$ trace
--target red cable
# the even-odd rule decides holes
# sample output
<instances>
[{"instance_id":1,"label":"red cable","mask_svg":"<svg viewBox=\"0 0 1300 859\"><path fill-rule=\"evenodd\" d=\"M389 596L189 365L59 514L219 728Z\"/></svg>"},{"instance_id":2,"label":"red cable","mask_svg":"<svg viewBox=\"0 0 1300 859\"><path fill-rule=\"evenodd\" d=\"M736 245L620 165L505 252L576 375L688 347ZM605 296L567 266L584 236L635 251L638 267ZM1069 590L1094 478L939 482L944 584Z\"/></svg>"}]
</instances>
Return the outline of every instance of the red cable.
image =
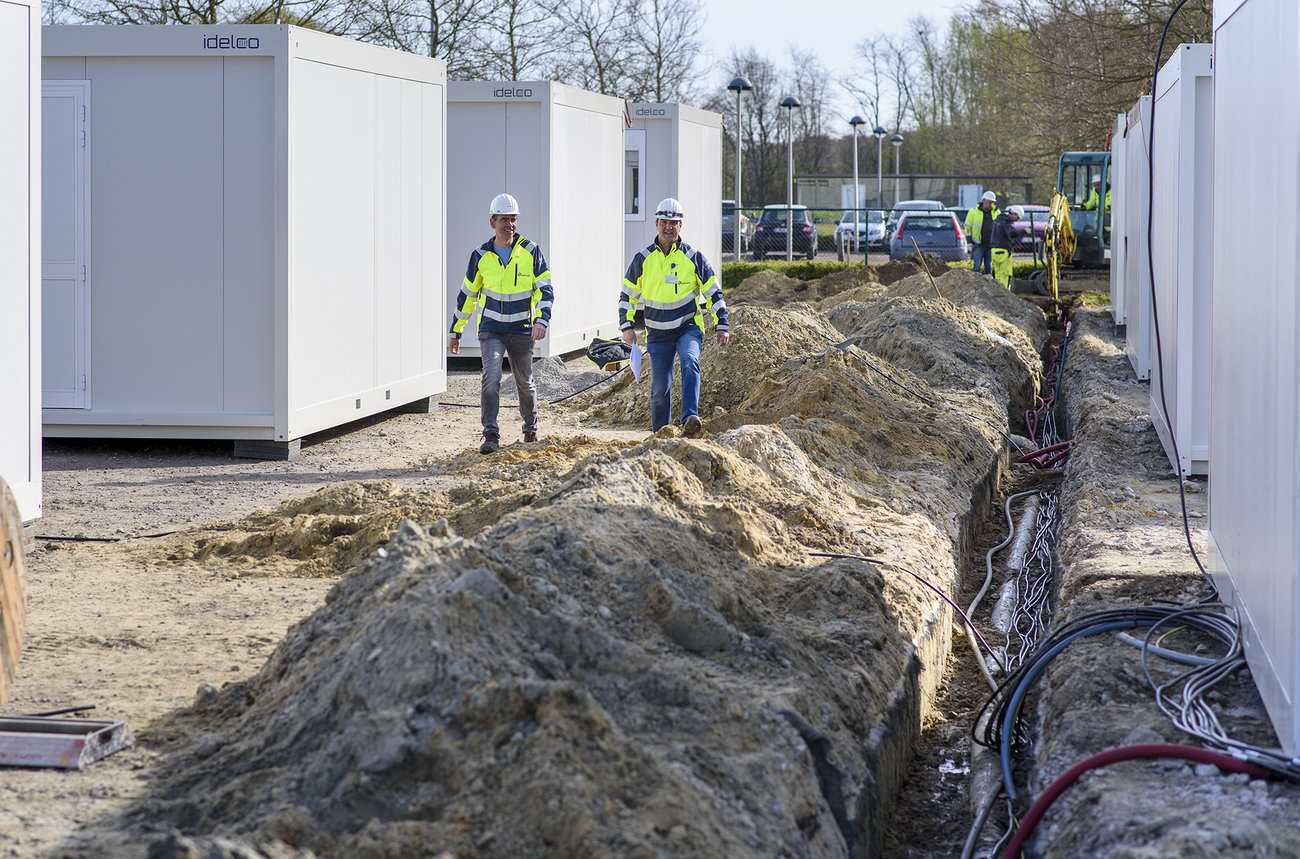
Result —
<instances>
[{"instance_id":1,"label":"red cable","mask_svg":"<svg viewBox=\"0 0 1300 859\"><path fill-rule=\"evenodd\" d=\"M1003 859L1017 859L1037 825L1048 809L1061 794L1086 771L1121 761L1152 758L1173 758L1213 764L1223 771L1235 773L1245 773L1254 778L1267 778L1271 773L1268 769L1224 754L1196 747L1176 744L1140 744L1107 750L1092 756L1073 766L1054 781L1034 802L1019 825L1003 855Z\"/></svg>"}]
</instances>

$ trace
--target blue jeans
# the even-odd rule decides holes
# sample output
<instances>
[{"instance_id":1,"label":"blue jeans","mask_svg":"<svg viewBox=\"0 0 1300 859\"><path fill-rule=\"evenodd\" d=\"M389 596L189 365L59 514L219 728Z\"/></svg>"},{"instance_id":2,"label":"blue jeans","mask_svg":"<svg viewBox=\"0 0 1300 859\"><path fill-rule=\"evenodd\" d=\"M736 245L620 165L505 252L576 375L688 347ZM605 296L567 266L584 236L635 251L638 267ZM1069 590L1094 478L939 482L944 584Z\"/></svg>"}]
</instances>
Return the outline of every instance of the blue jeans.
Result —
<instances>
[{"instance_id":1,"label":"blue jeans","mask_svg":"<svg viewBox=\"0 0 1300 859\"><path fill-rule=\"evenodd\" d=\"M691 328L679 336L676 341L648 342L647 347L650 356L652 380L651 391L651 406L652 430L657 431L672 422L672 372L674 356L679 358L681 369L681 421L692 415L698 416L698 408L700 385L700 370L699 359L702 343L702 332L697 328Z\"/></svg>"},{"instance_id":2,"label":"blue jeans","mask_svg":"<svg viewBox=\"0 0 1300 859\"><path fill-rule=\"evenodd\" d=\"M489 332L478 332L483 369L481 381L481 421L485 432L499 436L498 416L499 406L499 393L504 357L508 355L520 400L519 406L525 432L537 432L538 412L535 395L535 383L532 372L533 344L531 333L501 334Z\"/></svg>"},{"instance_id":3,"label":"blue jeans","mask_svg":"<svg viewBox=\"0 0 1300 859\"><path fill-rule=\"evenodd\" d=\"M980 273L982 264L984 274L992 274L992 269L991 248L983 248L978 244L972 245L972 270L976 273Z\"/></svg>"}]
</instances>

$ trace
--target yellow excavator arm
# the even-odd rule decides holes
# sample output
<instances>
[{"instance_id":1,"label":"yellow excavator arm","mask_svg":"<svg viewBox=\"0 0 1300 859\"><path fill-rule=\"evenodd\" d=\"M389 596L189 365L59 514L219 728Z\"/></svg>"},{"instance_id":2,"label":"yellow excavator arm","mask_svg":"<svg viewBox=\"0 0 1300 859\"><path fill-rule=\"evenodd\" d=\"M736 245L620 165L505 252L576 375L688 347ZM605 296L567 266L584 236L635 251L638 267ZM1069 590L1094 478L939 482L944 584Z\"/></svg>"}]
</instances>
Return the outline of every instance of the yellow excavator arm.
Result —
<instances>
[{"instance_id":1,"label":"yellow excavator arm","mask_svg":"<svg viewBox=\"0 0 1300 859\"><path fill-rule=\"evenodd\" d=\"M1072 262L1076 249L1076 240L1070 219L1070 211L1068 199L1058 191L1053 194L1049 209L1049 216L1044 235L1044 251L1051 298L1056 303L1059 299L1059 271L1062 264Z\"/></svg>"}]
</instances>

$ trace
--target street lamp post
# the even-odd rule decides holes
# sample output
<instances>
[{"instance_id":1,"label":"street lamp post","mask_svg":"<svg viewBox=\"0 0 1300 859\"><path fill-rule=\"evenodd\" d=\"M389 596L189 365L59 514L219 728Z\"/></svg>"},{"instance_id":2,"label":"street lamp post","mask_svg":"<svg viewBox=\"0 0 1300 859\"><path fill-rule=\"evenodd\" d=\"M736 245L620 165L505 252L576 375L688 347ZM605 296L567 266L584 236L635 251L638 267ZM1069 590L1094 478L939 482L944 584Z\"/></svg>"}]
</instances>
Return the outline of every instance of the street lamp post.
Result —
<instances>
[{"instance_id":1,"label":"street lamp post","mask_svg":"<svg viewBox=\"0 0 1300 859\"><path fill-rule=\"evenodd\" d=\"M899 197L899 170L901 145L905 141L901 134L895 133L890 139L892 144L895 148L895 204L897 204Z\"/></svg>"},{"instance_id":2,"label":"street lamp post","mask_svg":"<svg viewBox=\"0 0 1300 859\"><path fill-rule=\"evenodd\" d=\"M736 76L730 83L726 89L735 92L737 108L736 125L736 149L734 219L734 238L733 249L736 260L740 260L742 251L741 244L741 207L742 203L741 194L742 157L741 134L741 102L742 94L753 90L752 84L744 76Z\"/></svg>"},{"instance_id":3,"label":"street lamp post","mask_svg":"<svg viewBox=\"0 0 1300 859\"><path fill-rule=\"evenodd\" d=\"M787 182L787 213L786 226L787 240L786 257L787 261L792 261L793 257L792 243L793 231L793 158L792 149L793 127L793 109L801 107L801 102L795 97L789 96L781 101L780 107L786 110L788 121L787 144L787 159L788 163Z\"/></svg>"},{"instance_id":4,"label":"street lamp post","mask_svg":"<svg viewBox=\"0 0 1300 859\"><path fill-rule=\"evenodd\" d=\"M877 125L873 132L878 142L877 171L878 186L877 191L877 208L883 210L882 173L882 150L883 140L887 132L883 126Z\"/></svg>"},{"instance_id":5,"label":"street lamp post","mask_svg":"<svg viewBox=\"0 0 1300 859\"><path fill-rule=\"evenodd\" d=\"M858 176L858 140L859 128L867 122L861 115L856 115L849 120L853 130L853 188L854 204L853 237L853 251L856 252L858 241L858 228L862 218Z\"/></svg>"}]
</instances>

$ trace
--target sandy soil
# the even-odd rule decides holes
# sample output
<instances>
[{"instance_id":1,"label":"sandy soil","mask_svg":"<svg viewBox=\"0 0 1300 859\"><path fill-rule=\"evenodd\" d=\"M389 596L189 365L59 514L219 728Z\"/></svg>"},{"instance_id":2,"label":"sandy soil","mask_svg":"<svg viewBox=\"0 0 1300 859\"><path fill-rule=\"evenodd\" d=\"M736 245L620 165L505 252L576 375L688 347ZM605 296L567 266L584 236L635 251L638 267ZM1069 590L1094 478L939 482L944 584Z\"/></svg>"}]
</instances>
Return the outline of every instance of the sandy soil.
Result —
<instances>
[{"instance_id":1,"label":"sandy soil","mask_svg":"<svg viewBox=\"0 0 1300 859\"><path fill-rule=\"evenodd\" d=\"M319 607L338 575L323 575L318 566L301 563L214 575L199 562L179 563L158 558L157 545L175 538L169 532L190 531L212 538L236 519L344 481L390 481L401 489L447 492L466 477L430 471L430 463L463 454L478 456L477 368L457 361L440 401L473 406L443 405L430 415L387 414L312 437L294 462L234 459L229 442L49 440L44 455L44 516L28 529L37 539L28 559L28 623L24 651L4 714L28 714L92 705L88 718L125 721L142 741L80 772L15 770L0 775L0 857L42 856L75 828L111 814L141 795L165 737L150 737L151 725L164 715L227 683L255 675L289 627ZM540 433L543 438L583 435L616 440L645 438L645 432L556 423L557 410L542 407ZM502 402L503 443L521 445L517 411ZM572 362L577 369L591 366L580 358Z\"/></svg>"},{"instance_id":2,"label":"sandy soil","mask_svg":"<svg viewBox=\"0 0 1300 859\"><path fill-rule=\"evenodd\" d=\"M983 572L983 551L1000 537L996 499L973 523L957 508L988 471L1020 402L1038 386L1041 322L1022 300L967 279L910 281L879 302L882 284L850 277L809 287L766 275L735 296L734 319L766 336L704 353L707 440L653 439L630 423L647 410L645 391L618 381L567 411L543 408L542 445L524 449L511 411L503 406L504 450L491 459L478 455L477 371L453 373L438 413L377 417L312 440L290 464L232 459L228 444L49 442L45 456L46 515L34 528L26 650L5 714L94 705L91 717L126 720L140 742L80 772L17 770L0 777L0 857L146 855L142 837L174 824L188 832L249 834L266 856L405 856L404 844L463 844L457 855L508 855L538 829L576 855L701 855L843 855L844 807L828 806L827 771L857 800L859 834L870 807L862 740L883 724L874 668L923 654L918 630L947 628L928 613L935 599L909 582L806 561L808 549L886 554L893 563L934 570L967 599ZM1080 334L1071 421L1088 446L1065 484L1064 603L1072 609L1102 598L1184 598L1195 578L1181 557L1177 492L1124 359L1095 318ZM932 859L957 854L968 827L969 712L985 695L963 643L922 669L920 741L885 854ZM1131 678L1134 653L1116 648L1063 672L1083 678L1087 662L1108 667L1102 693L1049 692L1050 727L1088 724L1097 702L1125 696L1114 724L1165 725ZM1238 784L1181 827L1255 838L1291 806ZM1102 855L1126 841L1167 847L1176 841L1129 826L1075 854L1093 828L1088 808L1073 808L1054 855ZM621 521L588 527L615 505L658 512L681 545L656 557L637 550L657 532ZM1095 749L1092 741L1044 729L1048 770ZM405 641L434 627L435 660L407 655ZM989 489L995 496L1041 479L1020 468ZM1244 798L1271 805L1248 819L1223 815ZM601 833L631 839L601 852L581 849ZM252 854L192 852L178 839L156 857ZM110 834L133 844L98 851L94 839ZM349 677L340 693L315 666ZM881 616L898 625L892 639L873 625ZM1204 493L1188 505L1203 524ZM298 846L273 854L277 838ZM310 721L319 737L296 735Z\"/></svg>"}]
</instances>

